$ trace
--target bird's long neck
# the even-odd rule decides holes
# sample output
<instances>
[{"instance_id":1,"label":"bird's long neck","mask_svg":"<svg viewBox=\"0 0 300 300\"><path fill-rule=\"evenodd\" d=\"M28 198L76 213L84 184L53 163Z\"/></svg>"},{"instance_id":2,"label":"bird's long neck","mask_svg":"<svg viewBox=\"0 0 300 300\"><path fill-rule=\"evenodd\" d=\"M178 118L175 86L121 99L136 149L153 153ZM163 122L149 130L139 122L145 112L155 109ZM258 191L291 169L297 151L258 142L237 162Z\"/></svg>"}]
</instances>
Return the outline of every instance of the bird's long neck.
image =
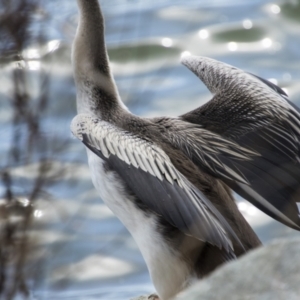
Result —
<instances>
[{"instance_id":1,"label":"bird's long neck","mask_svg":"<svg viewBox=\"0 0 300 300\"><path fill-rule=\"evenodd\" d=\"M103 119L110 119L112 115L125 108L121 101L109 67L109 63L104 36L104 19L99 4L97 0L77 0L79 11L79 23L75 39L73 45L72 59L73 65L74 76L77 88L77 107L79 113L89 113L94 115Z\"/></svg>"}]
</instances>

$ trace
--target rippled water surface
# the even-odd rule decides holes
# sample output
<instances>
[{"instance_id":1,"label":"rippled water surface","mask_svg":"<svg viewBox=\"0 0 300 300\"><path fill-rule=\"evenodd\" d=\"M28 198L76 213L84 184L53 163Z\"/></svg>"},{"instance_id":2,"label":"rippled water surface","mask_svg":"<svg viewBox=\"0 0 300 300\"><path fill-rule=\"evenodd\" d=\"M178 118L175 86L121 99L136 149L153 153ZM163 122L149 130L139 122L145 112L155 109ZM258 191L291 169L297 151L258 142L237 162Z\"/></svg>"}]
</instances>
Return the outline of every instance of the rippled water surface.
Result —
<instances>
[{"instance_id":1,"label":"rippled water surface","mask_svg":"<svg viewBox=\"0 0 300 300\"><path fill-rule=\"evenodd\" d=\"M300 103L300 0L270 2L265 0L238 0L182 1L102 0L106 24L106 37L112 69L122 98L132 112L144 116L179 115L202 104L211 97L204 85L189 71L179 63L180 56L186 51L195 55L204 55L223 61L273 81L286 90L292 101ZM84 147L70 136L69 123L76 113L75 102L75 89L72 77L70 60L71 46L77 23L76 0L44 0L32 26L32 32L43 31L44 39L42 46L30 45L23 54L28 61L27 66L30 70L27 78L32 82L30 93L37 94L37 83L41 70L50 75L50 103L42 123L43 133L66 144L52 159L57 169L65 169L46 190L48 197L39 196L35 204L34 221L30 234L32 241L27 277L33 299L125 299L154 291L145 265L136 245L126 230L97 196L90 179ZM292 235L297 233L271 220L245 201L238 199L239 208L264 242L277 237ZM4 166L11 140L10 123L12 112L7 102L12 86L10 74L12 66L5 63L0 72L1 83L0 87L1 103L0 117L2 141L0 162ZM38 169L37 165L32 164L11 168L15 179L13 187L25 195Z\"/></svg>"}]
</instances>

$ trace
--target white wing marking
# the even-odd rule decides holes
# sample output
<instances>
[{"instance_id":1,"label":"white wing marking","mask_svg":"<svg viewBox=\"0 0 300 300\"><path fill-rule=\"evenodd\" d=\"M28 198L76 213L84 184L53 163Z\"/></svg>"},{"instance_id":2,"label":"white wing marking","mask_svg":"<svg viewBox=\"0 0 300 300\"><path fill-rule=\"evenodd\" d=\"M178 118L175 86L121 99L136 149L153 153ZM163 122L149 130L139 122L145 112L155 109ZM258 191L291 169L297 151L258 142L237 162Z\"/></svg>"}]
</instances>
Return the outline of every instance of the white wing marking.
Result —
<instances>
[{"instance_id":1,"label":"white wing marking","mask_svg":"<svg viewBox=\"0 0 300 300\"><path fill-rule=\"evenodd\" d=\"M71 129L74 135L81 140L83 140L82 134L87 135L92 145L96 146L107 159L111 154L115 155L120 159L128 164L141 169L162 181L164 176L168 182L172 184L176 181L181 188L183 185L179 175L172 164L168 156L156 146L134 136L129 133L123 132L107 122L97 120L87 115L79 115L74 118L71 125Z\"/></svg>"}]
</instances>

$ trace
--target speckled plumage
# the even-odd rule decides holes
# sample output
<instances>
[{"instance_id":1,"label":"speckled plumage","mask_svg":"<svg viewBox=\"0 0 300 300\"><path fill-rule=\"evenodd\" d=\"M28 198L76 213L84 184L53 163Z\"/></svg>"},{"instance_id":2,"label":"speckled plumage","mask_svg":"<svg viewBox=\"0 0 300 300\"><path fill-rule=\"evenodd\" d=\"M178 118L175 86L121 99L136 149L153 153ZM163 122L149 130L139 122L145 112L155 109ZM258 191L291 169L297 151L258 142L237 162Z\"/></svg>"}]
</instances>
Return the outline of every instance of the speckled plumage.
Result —
<instances>
[{"instance_id":1,"label":"speckled plumage","mask_svg":"<svg viewBox=\"0 0 300 300\"><path fill-rule=\"evenodd\" d=\"M202 127L234 142L240 146L258 152L259 156L253 156L252 160L243 164L243 174L252 185L245 185L241 183L225 182L234 190L266 213L281 222L299 231L299 212L296 204L299 196L300 171L299 162L300 144L299 140L300 132L300 118L299 109L289 101L284 91L275 85L265 80L236 68L209 58L192 56L183 59L183 64L193 71L209 88L214 94L213 99L201 107L180 117L186 121L195 124L201 124ZM211 77L206 74L207 70Z\"/></svg>"},{"instance_id":2,"label":"speckled plumage","mask_svg":"<svg viewBox=\"0 0 300 300\"><path fill-rule=\"evenodd\" d=\"M111 74L104 39L103 18L97 0L77 0L80 13L79 24L73 47L72 57L77 93L78 115L72 120L71 131L86 147L93 182L101 198L129 230L142 253L156 289L161 300L168 300L195 280L207 275L221 264L231 260L260 245L260 241L239 211L232 196L231 188L273 217L293 228L299 229L300 223L296 203L300 178L299 155L299 110L288 102L281 89L253 75L209 58L191 56L183 59L183 64L194 72L214 94L214 98L202 107L176 118L165 117L145 119L131 114L122 102Z\"/></svg>"}]
</instances>

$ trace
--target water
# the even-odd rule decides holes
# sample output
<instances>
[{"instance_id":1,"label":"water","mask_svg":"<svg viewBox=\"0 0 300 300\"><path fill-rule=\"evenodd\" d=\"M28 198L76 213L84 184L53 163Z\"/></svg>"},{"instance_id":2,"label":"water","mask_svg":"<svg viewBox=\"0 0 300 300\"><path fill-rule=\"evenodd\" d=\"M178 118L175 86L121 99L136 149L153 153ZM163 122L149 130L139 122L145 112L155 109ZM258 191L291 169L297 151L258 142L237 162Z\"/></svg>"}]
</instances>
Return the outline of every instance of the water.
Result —
<instances>
[{"instance_id":1,"label":"water","mask_svg":"<svg viewBox=\"0 0 300 300\"><path fill-rule=\"evenodd\" d=\"M33 44L23 53L29 61L27 66L30 70L28 77L31 83L30 95L38 94L38 80L41 70L50 76L50 103L42 123L43 134L53 140L51 147L66 143L52 158L58 174L52 184L43 188L48 197L40 195L34 206L34 221L30 234L32 241L30 258L27 262L26 276L32 299L125 299L154 291L145 265L136 245L126 230L99 199L91 183L84 148L78 141L71 138L69 123L76 113L75 102L75 89L72 77L70 59L70 47L75 34L77 19L76 1L67 0L41 1L41 9L32 26L32 32L38 34L42 28L44 39L42 46ZM204 85L189 71L178 62L184 50L196 55L210 56L271 80L284 88L294 102L300 104L300 1L258 1L248 0L172 1L107 0L102 2L106 23L106 37L112 68L122 99L133 113L144 116L179 115L202 104L211 97ZM293 235L297 233L272 220L240 198L238 206L264 243L276 237ZM1 167L5 165L11 141L10 120L13 112L7 102L12 86L10 78L11 64L6 64L0 71L1 110L0 115L2 142L0 146L1 156ZM37 171L37 165L32 164L10 168L14 178L14 189L25 195Z\"/></svg>"}]
</instances>

